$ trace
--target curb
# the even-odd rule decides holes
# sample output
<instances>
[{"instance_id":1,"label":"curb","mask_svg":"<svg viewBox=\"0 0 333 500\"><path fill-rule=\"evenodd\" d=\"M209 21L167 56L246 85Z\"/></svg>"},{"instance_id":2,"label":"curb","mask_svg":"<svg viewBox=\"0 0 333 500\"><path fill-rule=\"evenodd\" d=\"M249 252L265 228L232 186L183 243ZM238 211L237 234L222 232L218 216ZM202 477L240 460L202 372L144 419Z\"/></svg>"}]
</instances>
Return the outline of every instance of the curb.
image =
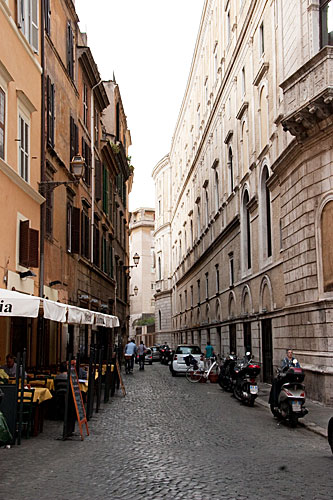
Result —
<instances>
[{"instance_id":1,"label":"curb","mask_svg":"<svg viewBox=\"0 0 333 500\"><path fill-rule=\"evenodd\" d=\"M327 439L327 430L320 426L312 422L308 422L303 420L299 420L299 424L304 427L308 430L322 436L323 437ZM259 405L265 407L265 408L270 410L270 407L268 403L262 399L257 397L256 401Z\"/></svg>"}]
</instances>

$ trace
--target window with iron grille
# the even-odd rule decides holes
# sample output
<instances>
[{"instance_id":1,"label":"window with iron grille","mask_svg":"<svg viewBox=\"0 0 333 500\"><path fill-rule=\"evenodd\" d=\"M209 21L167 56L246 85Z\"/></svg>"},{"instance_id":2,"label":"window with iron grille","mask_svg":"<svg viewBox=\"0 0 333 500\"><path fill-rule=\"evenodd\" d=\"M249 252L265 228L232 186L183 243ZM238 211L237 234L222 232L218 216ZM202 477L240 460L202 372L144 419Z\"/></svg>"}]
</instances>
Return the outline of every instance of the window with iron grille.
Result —
<instances>
[{"instance_id":1,"label":"window with iron grille","mask_svg":"<svg viewBox=\"0 0 333 500\"><path fill-rule=\"evenodd\" d=\"M5 109L6 101L6 97L5 93L1 87L0 90L0 158L4 159L5 151L5 125L6 107Z\"/></svg>"},{"instance_id":2,"label":"window with iron grille","mask_svg":"<svg viewBox=\"0 0 333 500\"><path fill-rule=\"evenodd\" d=\"M55 87L51 80L49 76L47 78L47 138L48 144L52 147L54 147L54 136L55 114Z\"/></svg>"}]
</instances>

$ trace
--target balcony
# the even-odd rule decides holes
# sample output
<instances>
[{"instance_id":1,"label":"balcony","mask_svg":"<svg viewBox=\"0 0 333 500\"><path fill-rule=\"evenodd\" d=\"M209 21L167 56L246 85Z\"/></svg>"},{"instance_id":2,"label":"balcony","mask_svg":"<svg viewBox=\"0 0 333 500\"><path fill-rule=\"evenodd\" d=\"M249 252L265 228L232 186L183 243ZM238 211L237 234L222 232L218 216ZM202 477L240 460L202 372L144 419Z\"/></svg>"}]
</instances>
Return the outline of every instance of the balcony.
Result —
<instances>
[{"instance_id":1,"label":"balcony","mask_svg":"<svg viewBox=\"0 0 333 500\"><path fill-rule=\"evenodd\" d=\"M300 141L304 140L311 135L323 129L325 125L323 121L333 114L333 46L326 46L291 76L280 85L283 90L285 107L286 112L282 122L284 130L288 131Z\"/></svg>"}]
</instances>

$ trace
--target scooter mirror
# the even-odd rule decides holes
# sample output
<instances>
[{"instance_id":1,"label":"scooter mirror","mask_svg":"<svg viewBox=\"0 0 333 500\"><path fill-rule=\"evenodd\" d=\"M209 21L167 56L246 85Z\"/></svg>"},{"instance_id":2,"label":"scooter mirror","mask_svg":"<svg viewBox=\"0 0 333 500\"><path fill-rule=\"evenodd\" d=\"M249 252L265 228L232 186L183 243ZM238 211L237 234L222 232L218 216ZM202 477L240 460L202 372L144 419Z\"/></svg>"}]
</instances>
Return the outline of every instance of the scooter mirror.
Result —
<instances>
[{"instance_id":1,"label":"scooter mirror","mask_svg":"<svg viewBox=\"0 0 333 500\"><path fill-rule=\"evenodd\" d=\"M247 353L246 351L246 356L250 356L251 353L248 351Z\"/></svg>"}]
</instances>

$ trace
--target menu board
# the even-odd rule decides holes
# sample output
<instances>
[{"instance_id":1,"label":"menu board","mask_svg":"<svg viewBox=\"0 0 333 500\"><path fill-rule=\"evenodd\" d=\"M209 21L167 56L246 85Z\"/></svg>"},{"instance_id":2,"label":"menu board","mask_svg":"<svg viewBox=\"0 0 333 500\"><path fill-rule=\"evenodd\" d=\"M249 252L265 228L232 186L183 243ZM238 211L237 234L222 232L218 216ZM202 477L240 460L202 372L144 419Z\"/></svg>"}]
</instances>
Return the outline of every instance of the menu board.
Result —
<instances>
[{"instance_id":1,"label":"menu board","mask_svg":"<svg viewBox=\"0 0 333 500\"><path fill-rule=\"evenodd\" d=\"M77 418L79 426L81 436L81 440L83 440L83 433L82 424L85 423L87 435L89 435L89 431L87 421L86 414L83 401L81 392L80 390L78 378L76 370L76 364L75 360L72 360L70 368L70 382L72 390L73 398L76 410Z\"/></svg>"}]
</instances>

